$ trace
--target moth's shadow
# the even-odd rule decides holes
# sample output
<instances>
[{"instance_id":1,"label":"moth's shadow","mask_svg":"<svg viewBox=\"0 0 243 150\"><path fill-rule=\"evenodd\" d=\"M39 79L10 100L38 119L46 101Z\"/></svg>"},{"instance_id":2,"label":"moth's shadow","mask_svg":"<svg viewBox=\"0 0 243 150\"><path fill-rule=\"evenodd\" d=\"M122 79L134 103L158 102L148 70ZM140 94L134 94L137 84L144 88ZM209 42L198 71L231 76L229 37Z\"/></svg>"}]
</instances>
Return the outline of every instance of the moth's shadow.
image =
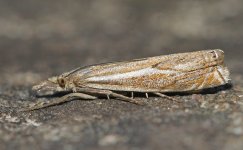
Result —
<instances>
[{"instance_id":1,"label":"moth's shadow","mask_svg":"<svg viewBox=\"0 0 243 150\"><path fill-rule=\"evenodd\" d=\"M230 83L223 85L217 87L205 89L200 92L200 94L216 94L218 92L228 90L233 88L233 85Z\"/></svg>"},{"instance_id":2,"label":"moth's shadow","mask_svg":"<svg viewBox=\"0 0 243 150\"><path fill-rule=\"evenodd\" d=\"M45 98L49 99L50 98L61 97L66 95L72 92L66 91L62 92L60 92L48 95L40 95L42 96L36 95L37 98Z\"/></svg>"},{"instance_id":3,"label":"moth's shadow","mask_svg":"<svg viewBox=\"0 0 243 150\"><path fill-rule=\"evenodd\" d=\"M178 96L183 96L195 94L200 94L204 95L209 94L215 94L221 91L223 91L231 89L233 86L233 85L229 83L227 84L211 88L207 88L202 90L195 91L183 92L174 92L166 93L166 95L171 96L180 95Z\"/></svg>"},{"instance_id":4,"label":"moth's shadow","mask_svg":"<svg viewBox=\"0 0 243 150\"><path fill-rule=\"evenodd\" d=\"M160 92L168 96L179 96L177 95L181 96L185 96L195 94L200 94L204 95L209 94L215 94L221 91L223 91L231 89L233 86L233 85L229 83L230 84L227 84L219 86L213 88L209 88L198 91L194 91L182 92L165 92L167 93ZM141 92L134 92L134 97L145 97L145 93ZM118 92L116 93L124 94L128 96L132 94L127 94L132 92ZM158 97L158 96L153 94L153 96ZM152 94L148 92L150 96Z\"/></svg>"}]
</instances>

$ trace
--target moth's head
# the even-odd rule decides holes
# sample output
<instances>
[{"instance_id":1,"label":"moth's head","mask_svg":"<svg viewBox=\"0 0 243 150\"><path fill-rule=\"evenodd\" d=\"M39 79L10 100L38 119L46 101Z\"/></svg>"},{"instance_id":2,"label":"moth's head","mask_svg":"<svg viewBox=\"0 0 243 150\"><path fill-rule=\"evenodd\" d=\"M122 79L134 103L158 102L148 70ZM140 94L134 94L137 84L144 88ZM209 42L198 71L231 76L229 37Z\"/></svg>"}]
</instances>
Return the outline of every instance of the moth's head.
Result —
<instances>
[{"instance_id":1,"label":"moth's head","mask_svg":"<svg viewBox=\"0 0 243 150\"><path fill-rule=\"evenodd\" d=\"M49 78L46 80L32 87L32 89L36 94L38 96L44 96L51 95L61 92L65 91L65 78L64 78L61 76L57 77L53 77Z\"/></svg>"},{"instance_id":2,"label":"moth's head","mask_svg":"<svg viewBox=\"0 0 243 150\"><path fill-rule=\"evenodd\" d=\"M220 64L221 66L224 62L224 52L223 51L219 49L214 49L216 50L209 50L207 53L207 57L204 57L207 59L211 62L215 62L219 65Z\"/></svg>"}]
</instances>

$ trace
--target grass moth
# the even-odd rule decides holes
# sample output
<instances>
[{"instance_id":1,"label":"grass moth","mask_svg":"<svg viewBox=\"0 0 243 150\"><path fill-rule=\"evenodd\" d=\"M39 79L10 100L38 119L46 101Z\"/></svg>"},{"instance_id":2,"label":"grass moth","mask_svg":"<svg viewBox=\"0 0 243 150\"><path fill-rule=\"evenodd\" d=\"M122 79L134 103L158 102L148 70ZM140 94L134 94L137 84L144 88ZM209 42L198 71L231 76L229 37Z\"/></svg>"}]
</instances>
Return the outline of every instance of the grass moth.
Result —
<instances>
[{"instance_id":1,"label":"grass moth","mask_svg":"<svg viewBox=\"0 0 243 150\"><path fill-rule=\"evenodd\" d=\"M162 93L171 92L193 92L208 88L220 86L230 82L229 71L224 64L224 51L217 49L212 50L206 50L191 52L166 55L145 58L128 61L107 63L78 68L69 72L48 79L33 87L33 89L38 96L53 95L60 92L68 92L70 93L60 98L58 98L47 104L40 103L29 108L29 110L39 109L45 107L58 104L69 100L73 98L86 99L97 99L97 95L106 95L108 98L113 97L126 101L139 104L139 100L118 93L118 91L124 91L133 93L134 92L139 92L148 93L153 93L157 95L167 97Z\"/></svg>"}]
</instances>

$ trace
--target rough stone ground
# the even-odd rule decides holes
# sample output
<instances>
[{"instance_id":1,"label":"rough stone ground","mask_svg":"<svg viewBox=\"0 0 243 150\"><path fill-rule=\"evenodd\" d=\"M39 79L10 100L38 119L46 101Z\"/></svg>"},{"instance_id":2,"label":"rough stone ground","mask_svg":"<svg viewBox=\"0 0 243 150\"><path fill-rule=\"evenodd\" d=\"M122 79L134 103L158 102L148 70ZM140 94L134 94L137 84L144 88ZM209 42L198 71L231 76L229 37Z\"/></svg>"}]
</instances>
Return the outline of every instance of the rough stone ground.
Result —
<instances>
[{"instance_id":1,"label":"rough stone ground","mask_svg":"<svg viewBox=\"0 0 243 150\"><path fill-rule=\"evenodd\" d=\"M118 1L106 0L84 1L78 2L74 0L66 1L62 0L54 1L45 0L37 2L25 0L21 1L0 1L0 146L0 150L23 149L44 149L48 150L55 149L102 149L106 150L117 149L178 149L243 150L243 99L241 98L243 87L242 47L243 29L242 22L243 4L241 0L223 1L185 1L181 2L175 1L147 1L133 0ZM31 91L32 85L52 75L56 75L80 66L98 63L143 57L210 48L222 48L225 52L227 65L231 72L233 88L225 88L213 93L209 91L203 94L175 95L183 103L177 103L161 98L152 96L148 99L144 97L138 97L143 101L147 102L147 106L139 106L113 99L109 100L103 99L92 101L74 101L51 107L31 112L17 112L21 107L41 100L52 100L47 98L37 99Z\"/></svg>"}]
</instances>

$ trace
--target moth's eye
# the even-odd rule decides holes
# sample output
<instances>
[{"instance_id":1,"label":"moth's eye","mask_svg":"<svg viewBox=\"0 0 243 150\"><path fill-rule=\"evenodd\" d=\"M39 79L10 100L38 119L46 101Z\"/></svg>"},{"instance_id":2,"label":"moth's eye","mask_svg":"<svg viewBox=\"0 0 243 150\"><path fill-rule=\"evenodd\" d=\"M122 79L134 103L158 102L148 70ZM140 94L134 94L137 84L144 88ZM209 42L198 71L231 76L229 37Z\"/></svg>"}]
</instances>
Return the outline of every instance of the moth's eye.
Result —
<instances>
[{"instance_id":1,"label":"moth's eye","mask_svg":"<svg viewBox=\"0 0 243 150\"><path fill-rule=\"evenodd\" d=\"M217 53L214 51L209 52L212 54L212 58L215 59L219 58L218 57Z\"/></svg>"},{"instance_id":2,"label":"moth's eye","mask_svg":"<svg viewBox=\"0 0 243 150\"><path fill-rule=\"evenodd\" d=\"M58 81L59 86L63 88L65 87L65 79L63 78L59 78Z\"/></svg>"}]
</instances>

